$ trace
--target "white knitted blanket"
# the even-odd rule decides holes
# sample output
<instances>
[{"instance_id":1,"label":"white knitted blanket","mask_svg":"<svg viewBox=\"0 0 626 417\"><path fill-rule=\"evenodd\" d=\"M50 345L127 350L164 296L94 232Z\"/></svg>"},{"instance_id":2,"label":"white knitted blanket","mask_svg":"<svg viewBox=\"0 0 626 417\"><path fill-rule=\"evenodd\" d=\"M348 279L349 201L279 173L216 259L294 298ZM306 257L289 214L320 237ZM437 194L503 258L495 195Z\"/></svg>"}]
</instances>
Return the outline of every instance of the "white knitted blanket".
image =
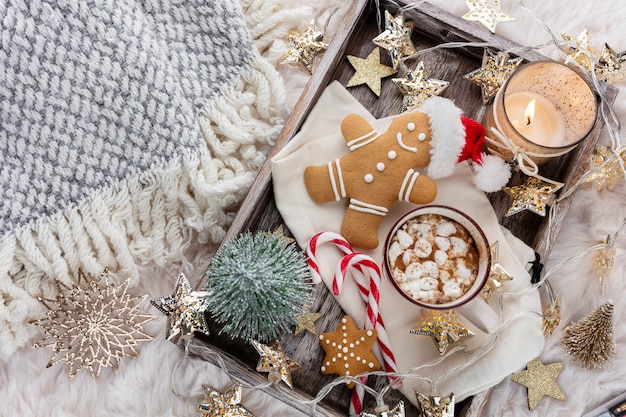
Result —
<instances>
[{"instance_id":1,"label":"white knitted blanket","mask_svg":"<svg viewBox=\"0 0 626 417\"><path fill-rule=\"evenodd\" d=\"M165 1L104 0L34 1L18 0L0 3L0 249L0 352L6 356L31 339L34 327L26 323L42 310L35 297L54 294L53 277L71 286L78 270L97 277L106 266L120 277L133 276L133 286L139 279L137 264L148 262L179 262L192 240L212 244L219 242L280 129L286 112L283 85L275 69L258 52L269 48L273 39L281 36L300 19L270 20L277 2L226 2L213 0ZM251 18L253 36L245 23Z\"/></svg>"}]
</instances>

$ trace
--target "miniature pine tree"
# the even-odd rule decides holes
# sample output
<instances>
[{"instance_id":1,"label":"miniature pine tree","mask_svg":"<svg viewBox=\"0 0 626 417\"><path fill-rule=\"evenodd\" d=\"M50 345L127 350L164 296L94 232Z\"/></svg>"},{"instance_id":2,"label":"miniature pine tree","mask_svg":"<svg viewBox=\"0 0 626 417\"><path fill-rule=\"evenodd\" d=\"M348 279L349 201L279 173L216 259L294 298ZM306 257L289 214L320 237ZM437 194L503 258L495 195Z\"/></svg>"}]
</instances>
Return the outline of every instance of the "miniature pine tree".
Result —
<instances>
[{"instance_id":1,"label":"miniature pine tree","mask_svg":"<svg viewBox=\"0 0 626 417\"><path fill-rule=\"evenodd\" d=\"M267 342L276 338L294 324L309 304L311 293L310 272L304 255L296 246L291 239L284 236L281 229L274 233L258 232L253 234L249 232L244 233L223 245L214 256L205 273L207 279L206 288L210 293L207 311L211 313L217 322L224 325L221 332L231 336Z\"/></svg>"},{"instance_id":2,"label":"miniature pine tree","mask_svg":"<svg viewBox=\"0 0 626 417\"><path fill-rule=\"evenodd\" d=\"M577 322L571 324L565 329L562 343L568 355L579 361L584 368L600 368L606 365L611 358L615 355L613 312L614 307L613 302L609 300L597 308L591 313Z\"/></svg>"}]
</instances>

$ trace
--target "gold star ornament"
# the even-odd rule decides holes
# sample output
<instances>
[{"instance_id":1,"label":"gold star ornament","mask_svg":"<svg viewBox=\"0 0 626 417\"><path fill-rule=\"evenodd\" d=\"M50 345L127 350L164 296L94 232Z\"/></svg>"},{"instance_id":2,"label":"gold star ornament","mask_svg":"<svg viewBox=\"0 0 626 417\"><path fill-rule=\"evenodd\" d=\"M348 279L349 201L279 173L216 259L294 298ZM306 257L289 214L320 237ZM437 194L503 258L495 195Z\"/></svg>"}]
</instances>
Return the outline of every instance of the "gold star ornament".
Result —
<instances>
[{"instance_id":1,"label":"gold star ornament","mask_svg":"<svg viewBox=\"0 0 626 417\"><path fill-rule=\"evenodd\" d=\"M455 405L453 392L445 396L444 396L433 393L426 395L416 391L418 406L421 412L421 416L426 417L454 417L454 411Z\"/></svg>"},{"instance_id":2,"label":"gold star ornament","mask_svg":"<svg viewBox=\"0 0 626 417\"><path fill-rule=\"evenodd\" d=\"M152 337L143 331L144 324L153 319L153 316L142 313L139 305L147 296L133 297L127 292L130 278L118 285L110 282L108 270L104 271L97 280L89 279L80 271L77 286L70 288L55 280L58 291L55 299L38 299L48 310L46 317L31 322L44 330L44 337L32 347L50 347L54 353L47 366L50 367L60 362L64 362L69 365L69 378L71 379L82 369L89 371L94 379L98 378L103 367L117 368L121 359L125 357L133 357L138 355L136 348L139 342L152 340ZM85 281L86 285L81 286L81 281Z\"/></svg>"},{"instance_id":3,"label":"gold star ornament","mask_svg":"<svg viewBox=\"0 0 626 417\"><path fill-rule=\"evenodd\" d=\"M411 35L413 31L413 22L404 20L404 16L400 15L395 17L385 9L385 31L373 39L373 43L389 51L392 62L393 69L398 69L402 58L414 54L416 51L411 39Z\"/></svg>"},{"instance_id":4,"label":"gold star ornament","mask_svg":"<svg viewBox=\"0 0 626 417\"><path fill-rule=\"evenodd\" d=\"M608 83L616 83L626 80L626 51L616 53L608 44L604 43L597 63L595 67L595 73L599 80Z\"/></svg>"},{"instance_id":5,"label":"gold star ornament","mask_svg":"<svg viewBox=\"0 0 626 417\"><path fill-rule=\"evenodd\" d=\"M289 388L293 389L293 385L291 371L300 367L300 365L289 358L283 351L279 341L277 340L270 345L263 344L253 339L251 343L260 356L256 369L259 372L269 372L269 382L276 383L282 380Z\"/></svg>"},{"instance_id":6,"label":"gold star ornament","mask_svg":"<svg viewBox=\"0 0 626 417\"><path fill-rule=\"evenodd\" d=\"M201 413L201 417L214 417L218 416L225 417L255 417L250 411L240 404L242 395L242 387L238 385L232 387L224 393L222 393L203 384L203 389L205 398L199 403L198 409Z\"/></svg>"},{"instance_id":7,"label":"gold star ornament","mask_svg":"<svg viewBox=\"0 0 626 417\"><path fill-rule=\"evenodd\" d=\"M194 291L191 285L184 274L182 272L178 277L175 286L174 292L170 295L157 298L150 301L154 306L167 316L166 340L171 340L180 334L183 337L193 337L193 333L197 331L208 335L209 331L205 315L208 304L207 298L210 293L206 291Z\"/></svg>"},{"instance_id":8,"label":"gold star ornament","mask_svg":"<svg viewBox=\"0 0 626 417\"><path fill-rule=\"evenodd\" d=\"M530 410L533 410L544 396L549 396L558 400L566 401L566 397L556 381L564 367L564 362L558 362L544 365L538 357L527 364L527 369L511 375L511 380L528 388L528 405Z\"/></svg>"},{"instance_id":9,"label":"gold star ornament","mask_svg":"<svg viewBox=\"0 0 626 417\"><path fill-rule=\"evenodd\" d=\"M394 78L392 81L404 96L401 112L409 111L421 107L427 98L441 94L450 84L445 81L428 78L423 61L420 61L415 70L407 71L405 78Z\"/></svg>"},{"instance_id":10,"label":"gold star ornament","mask_svg":"<svg viewBox=\"0 0 626 417\"><path fill-rule=\"evenodd\" d=\"M621 148L617 153L617 155L613 154L612 149L601 146L597 146L589 159L588 169L589 173L585 179L585 183L592 183L597 191L601 191L605 186L608 190L612 190L618 181L625 175L621 165L626 159L626 146Z\"/></svg>"},{"instance_id":11,"label":"gold star ornament","mask_svg":"<svg viewBox=\"0 0 626 417\"><path fill-rule=\"evenodd\" d=\"M522 63L523 59L519 58L510 59L507 53L500 52L496 54L487 49L485 49L481 68L475 70L463 77L481 87L482 100L484 104L488 104L495 96L500 88L508 79L514 70Z\"/></svg>"},{"instance_id":12,"label":"gold star ornament","mask_svg":"<svg viewBox=\"0 0 626 417\"><path fill-rule=\"evenodd\" d=\"M471 21L475 21L482 24L494 34L498 23L503 22L515 21L515 18L502 12L500 4L500 0L466 0L466 5L470 10L461 18Z\"/></svg>"},{"instance_id":13,"label":"gold star ornament","mask_svg":"<svg viewBox=\"0 0 626 417\"><path fill-rule=\"evenodd\" d=\"M405 407L403 401L399 401L397 405L391 409L386 405L378 407L376 407L376 414L372 414L363 412L359 415L362 417L405 417Z\"/></svg>"},{"instance_id":14,"label":"gold star ornament","mask_svg":"<svg viewBox=\"0 0 626 417\"><path fill-rule=\"evenodd\" d=\"M311 75L313 71L314 58L328 48L327 44L323 42L323 34L315 29L315 21L312 20L306 30L298 34L291 35L289 36L291 46L279 64L283 64L300 63Z\"/></svg>"},{"instance_id":15,"label":"gold star ornament","mask_svg":"<svg viewBox=\"0 0 626 417\"><path fill-rule=\"evenodd\" d=\"M397 73L397 71L393 68L380 63L380 48L376 47L365 59L350 55L346 56L350 63L356 71L352 77L345 86L350 87L366 84L374 94L380 97L381 89L381 79Z\"/></svg>"},{"instance_id":16,"label":"gold star ornament","mask_svg":"<svg viewBox=\"0 0 626 417\"><path fill-rule=\"evenodd\" d=\"M490 302L492 295L502 287L502 283L504 282L513 280L513 277L498 263L499 257L499 242L497 241L490 247L491 257L491 264L489 276L487 282L481 291L481 295L486 302Z\"/></svg>"},{"instance_id":17,"label":"gold star ornament","mask_svg":"<svg viewBox=\"0 0 626 417\"><path fill-rule=\"evenodd\" d=\"M545 182L534 177L528 177L524 184L516 186L504 187L503 191L509 195L513 200L512 204L505 216L507 217L523 211L528 210L545 218L547 207L553 205L556 200L555 192L564 186L561 182L555 184Z\"/></svg>"},{"instance_id":18,"label":"gold star ornament","mask_svg":"<svg viewBox=\"0 0 626 417\"><path fill-rule=\"evenodd\" d=\"M568 60L576 62L586 70L591 72L593 68L594 57L596 52L590 47L588 30L584 29L575 39L570 35L562 33L562 37L565 43L563 50L568 56Z\"/></svg>"},{"instance_id":19,"label":"gold star ornament","mask_svg":"<svg viewBox=\"0 0 626 417\"><path fill-rule=\"evenodd\" d=\"M297 335L303 331L306 330L313 334L317 334L317 331L315 327L315 321L319 319L322 315L322 313L312 312L307 308L304 312L297 317L297 325L294 334Z\"/></svg>"},{"instance_id":20,"label":"gold star ornament","mask_svg":"<svg viewBox=\"0 0 626 417\"><path fill-rule=\"evenodd\" d=\"M461 323L457 311L453 309L444 311L428 310L423 310L422 317L422 321L420 325L410 330L410 333L425 336L431 337L441 355L445 354L448 346L464 337L475 335Z\"/></svg>"}]
</instances>

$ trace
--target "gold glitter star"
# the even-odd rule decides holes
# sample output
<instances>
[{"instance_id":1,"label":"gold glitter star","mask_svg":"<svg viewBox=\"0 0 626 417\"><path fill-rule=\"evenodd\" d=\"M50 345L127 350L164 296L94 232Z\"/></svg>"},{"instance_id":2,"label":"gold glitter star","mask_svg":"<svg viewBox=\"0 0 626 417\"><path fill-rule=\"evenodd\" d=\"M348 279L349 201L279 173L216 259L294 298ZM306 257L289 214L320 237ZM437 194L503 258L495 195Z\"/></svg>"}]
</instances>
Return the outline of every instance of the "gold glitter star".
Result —
<instances>
[{"instance_id":1,"label":"gold glitter star","mask_svg":"<svg viewBox=\"0 0 626 417\"><path fill-rule=\"evenodd\" d=\"M561 304L560 295L558 295L554 298L554 302L549 305L543 312L543 321L542 330L545 338L549 338L552 334L555 329L559 326L561 319Z\"/></svg>"},{"instance_id":2,"label":"gold glitter star","mask_svg":"<svg viewBox=\"0 0 626 417\"><path fill-rule=\"evenodd\" d=\"M511 380L528 388L528 401L529 409L533 410L542 398L547 395L558 400L566 401L566 398L563 392L556 382L556 379L562 371L564 367L564 362L558 362L544 365L538 357L527 364L527 369L511 375Z\"/></svg>"},{"instance_id":3,"label":"gold glitter star","mask_svg":"<svg viewBox=\"0 0 626 417\"><path fill-rule=\"evenodd\" d=\"M614 83L626 80L626 51L616 53L608 44L604 43L600 55L600 57L595 67L595 72L599 80L608 83Z\"/></svg>"},{"instance_id":4,"label":"gold glitter star","mask_svg":"<svg viewBox=\"0 0 626 417\"><path fill-rule=\"evenodd\" d=\"M277 382L281 380L293 390L293 385L291 371L300 367L300 365L285 355L279 341L275 340L271 345L266 345L254 340L250 341L259 354L260 358L256 368L257 372L268 372L271 382ZM277 381L272 380L276 371L280 377Z\"/></svg>"},{"instance_id":5,"label":"gold glitter star","mask_svg":"<svg viewBox=\"0 0 626 417\"><path fill-rule=\"evenodd\" d=\"M499 257L499 242L497 241L490 247L491 255L491 266L488 280L482 290L481 295L485 301L489 302L493 293L501 288L503 282L513 280L513 277L498 263Z\"/></svg>"},{"instance_id":6,"label":"gold glitter star","mask_svg":"<svg viewBox=\"0 0 626 417\"><path fill-rule=\"evenodd\" d=\"M443 355L450 344L459 340L463 337L473 336L474 334L461 323L457 311L453 309L448 311L423 310L422 317L422 321L420 325L410 330L410 333L431 337L441 355Z\"/></svg>"},{"instance_id":7,"label":"gold glitter star","mask_svg":"<svg viewBox=\"0 0 626 417\"><path fill-rule=\"evenodd\" d=\"M136 348L139 342L152 340L152 337L143 331L144 324L155 318L150 315L142 314L139 305L147 296L133 297L127 293L130 277L119 285L109 284L109 271L105 269L97 281L88 278L80 271L77 286L70 288L55 280L58 292L54 300L39 298L39 300L48 310L45 318L35 320L31 323L44 329L44 337L32 347L50 347L54 353L48 364L48 368L62 361L69 365L69 378L72 379L80 369L87 369L96 380L104 367L117 368L121 359L125 357L133 357L138 355ZM87 284L84 289L80 285L84 279Z\"/></svg>"},{"instance_id":8,"label":"gold glitter star","mask_svg":"<svg viewBox=\"0 0 626 417\"><path fill-rule=\"evenodd\" d=\"M523 59L519 58L509 59L509 55L501 52L497 54L493 53L489 49L485 49L481 68L475 70L463 77L473 82L480 86L482 95L482 100L484 104L488 104L495 96L500 88L506 81L514 70L522 63Z\"/></svg>"},{"instance_id":9,"label":"gold glitter star","mask_svg":"<svg viewBox=\"0 0 626 417\"><path fill-rule=\"evenodd\" d=\"M315 31L315 22L313 19L306 30L298 34L290 35L289 40L290 38L291 47L280 62L280 64L295 63L300 63L311 75L313 71L313 63L316 56L328 48L327 44L322 42L323 36L321 32Z\"/></svg>"},{"instance_id":10,"label":"gold glitter star","mask_svg":"<svg viewBox=\"0 0 626 417\"><path fill-rule=\"evenodd\" d=\"M411 40L411 36L413 29L413 21L404 22L404 16L400 15L394 17L385 9L385 31L373 39L373 43L389 51L393 68L397 70L402 58L415 54L416 50Z\"/></svg>"},{"instance_id":11,"label":"gold glitter star","mask_svg":"<svg viewBox=\"0 0 626 417\"><path fill-rule=\"evenodd\" d=\"M224 393L222 393L203 384L203 389L205 398L199 403L198 408L201 413L201 417L213 417L217 416L230 417L255 417L252 413L240 404L242 393L242 387L238 385L232 387Z\"/></svg>"},{"instance_id":12,"label":"gold glitter star","mask_svg":"<svg viewBox=\"0 0 626 417\"><path fill-rule=\"evenodd\" d=\"M346 86L349 87L365 84L378 96L380 96L381 90L381 79L397 73L395 69L380 63L380 48L376 47L365 59L354 56L348 55L347 58L356 71L352 77L348 82Z\"/></svg>"},{"instance_id":13,"label":"gold glitter star","mask_svg":"<svg viewBox=\"0 0 626 417\"><path fill-rule=\"evenodd\" d=\"M415 70L407 72L405 78L395 78L391 80L400 90L404 96L402 108L401 112L405 112L420 107L429 97L441 94L449 84L445 81L428 78L425 71L424 61L420 61Z\"/></svg>"},{"instance_id":14,"label":"gold glitter star","mask_svg":"<svg viewBox=\"0 0 626 417\"><path fill-rule=\"evenodd\" d=\"M373 414L362 412L360 417L405 417L405 407L403 401L399 401L397 405L393 409L389 410L389 409L382 411L378 411L377 407L377 414Z\"/></svg>"},{"instance_id":15,"label":"gold glitter star","mask_svg":"<svg viewBox=\"0 0 626 417\"><path fill-rule=\"evenodd\" d=\"M297 325L294 334L297 335L303 331L306 330L313 334L317 334L315 326L315 321L319 319L322 315L322 313L315 312L315 313L311 312L307 307L306 311L297 317Z\"/></svg>"},{"instance_id":16,"label":"gold glitter star","mask_svg":"<svg viewBox=\"0 0 626 417\"><path fill-rule=\"evenodd\" d=\"M173 294L153 299L149 302L167 316L166 340L171 340L175 337L180 334L184 337L192 337L194 332L198 331L205 334L209 334L209 331L205 315L208 304L207 298L210 292L204 291L194 291L191 285L182 272L177 279Z\"/></svg>"},{"instance_id":17,"label":"gold glitter star","mask_svg":"<svg viewBox=\"0 0 626 417\"><path fill-rule=\"evenodd\" d=\"M285 242L286 246L295 242L295 239L292 238L285 235L282 223L275 231L270 233L268 232L264 232L265 236L270 238L272 237L277 238Z\"/></svg>"},{"instance_id":18,"label":"gold glitter star","mask_svg":"<svg viewBox=\"0 0 626 417\"><path fill-rule=\"evenodd\" d=\"M502 188L506 193L513 198L512 204L506 214L507 217L525 210L528 210L537 214L545 217L546 213L546 206L552 205L556 199L555 192L564 186L562 183L554 184L548 183L533 177L528 177L525 183L522 185Z\"/></svg>"},{"instance_id":19,"label":"gold glitter star","mask_svg":"<svg viewBox=\"0 0 626 417\"><path fill-rule=\"evenodd\" d=\"M469 8L471 10L461 17L469 21L475 21L481 23L493 33L495 33L496 26L500 22L516 21L515 18L502 12L501 11L500 0L466 0L466 4Z\"/></svg>"},{"instance_id":20,"label":"gold glitter star","mask_svg":"<svg viewBox=\"0 0 626 417\"><path fill-rule=\"evenodd\" d=\"M626 146L621 148L618 153L619 157L614 155L610 148L601 146L597 146L594 152L590 157L588 171L592 171L585 179L585 183L592 182L598 192L606 186L607 190L612 190L615 185L624 175L620 162L620 157L623 163L626 159Z\"/></svg>"},{"instance_id":21,"label":"gold glitter star","mask_svg":"<svg viewBox=\"0 0 626 417\"><path fill-rule=\"evenodd\" d=\"M425 395L419 392L416 392L417 399L419 408L423 417L454 417L454 410L455 406L453 393L444 396L433 394Z\"/></svg>"},{"instance_id":22,"label":"gold glitter star","mask_svg":"<svg viewBox=\"0 0 626 417\"><path fill-rule=\"evenodd\" d=\"M563 50L568 56L568 59L576 62L588 71L592 71L593 67L593 57L596 51L592 50L588 38L589 34L587 29L584 29L578 36L576 39L569 35L562 33L562 37L566 43Z\"/></svg>"}]
</instances>

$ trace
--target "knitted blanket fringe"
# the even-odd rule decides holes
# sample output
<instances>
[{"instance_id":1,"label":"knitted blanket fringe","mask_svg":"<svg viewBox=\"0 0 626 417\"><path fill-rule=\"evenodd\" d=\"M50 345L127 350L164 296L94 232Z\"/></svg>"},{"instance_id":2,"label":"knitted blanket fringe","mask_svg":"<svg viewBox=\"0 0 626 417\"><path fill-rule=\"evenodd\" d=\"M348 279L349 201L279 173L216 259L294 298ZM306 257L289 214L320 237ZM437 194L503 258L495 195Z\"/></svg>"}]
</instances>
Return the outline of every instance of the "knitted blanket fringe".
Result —
<instances>
[{"instance_id":1,"label":"knitted blanket fringe","mask_svg":"<svg viewBox=\"0 0 626 417\"><path fill-rule=\"evenodd\" d=\"M170 262L185 262L185 250L194 242L216 247L223 237L235 214L239 204L247 192L281 128L286 117L285 94L283 83L272 63L257 55L245 74L209 103L196 121L207 146L200 155L191 155L102 192L90 196L80 203L52 216L14 230L0 241L0 354L6 357L28 342L36 328L27 322L42 314L43 309L36 297L52 297L56 291L55 278L67 285L74 285L79 270L96 277L106 267L121 279L131 276L131 287L140 280L137 264L152 262L163 264ZM286 45L283 37L310 16L307 7L289 10L287 1L242 0L245 17L255 44L265 55L272 49L284 49Z\"/></svg>"}]
</instances>

